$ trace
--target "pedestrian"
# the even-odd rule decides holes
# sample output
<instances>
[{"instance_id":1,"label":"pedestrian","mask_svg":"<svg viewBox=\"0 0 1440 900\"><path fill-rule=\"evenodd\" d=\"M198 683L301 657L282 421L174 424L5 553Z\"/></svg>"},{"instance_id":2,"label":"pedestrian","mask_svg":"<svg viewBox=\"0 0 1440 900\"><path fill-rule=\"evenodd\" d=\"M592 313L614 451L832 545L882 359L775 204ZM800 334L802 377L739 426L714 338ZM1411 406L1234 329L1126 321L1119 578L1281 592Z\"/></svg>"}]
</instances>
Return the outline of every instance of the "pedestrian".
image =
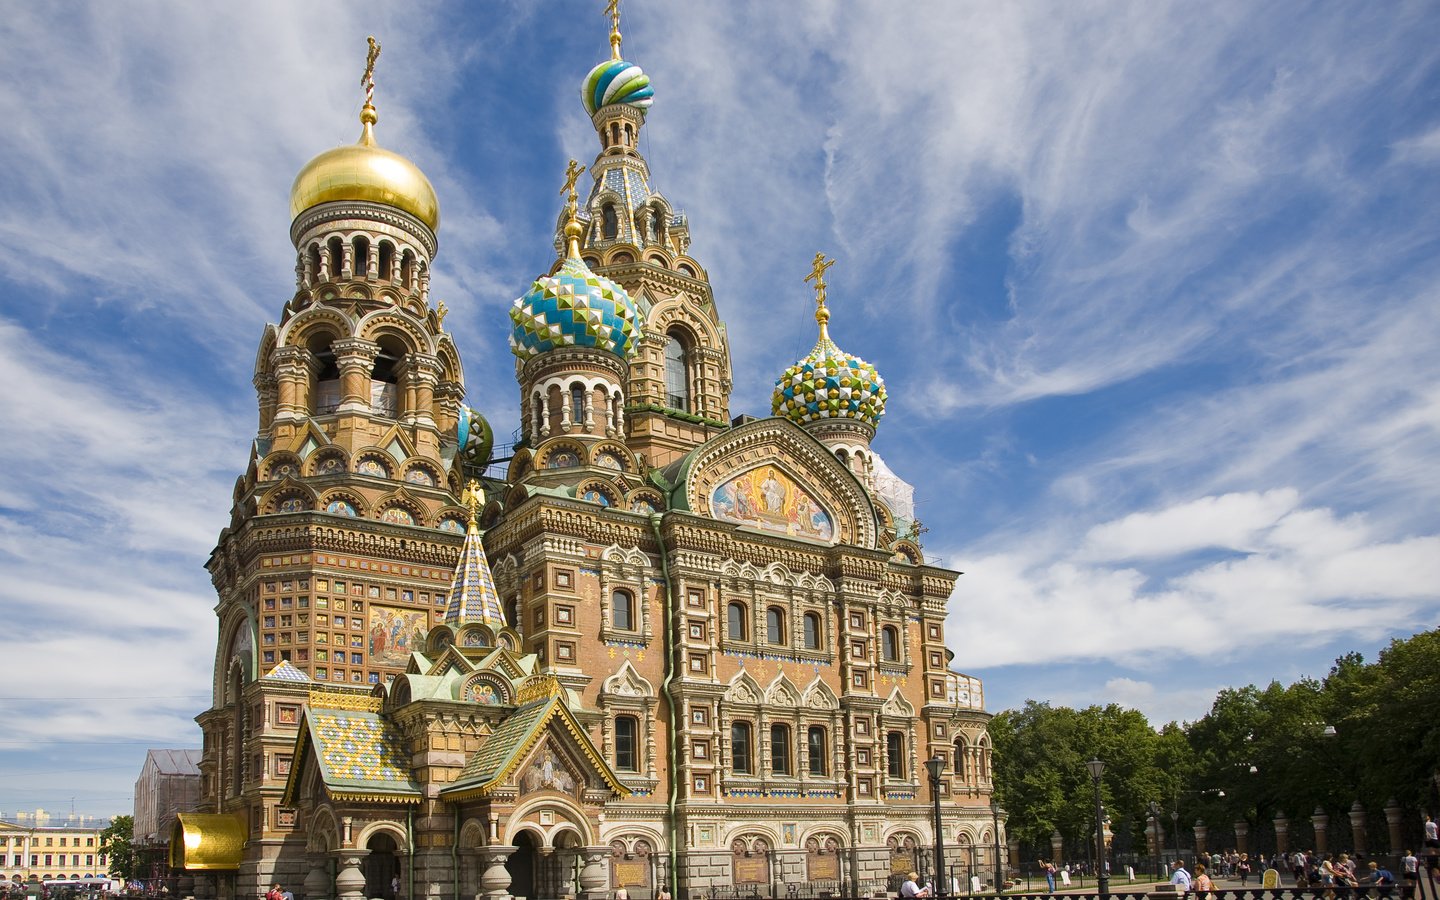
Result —
<instances>
[{"instance_id":1,"label":"pedestrian","mask_svg":"<svg viewBox=\"0 0 1440 900\"><path fill-rule=\"evenodd\" d=\"M1411 849L1407 849L1402 860L1402 874L1408 886L1413 886L1418 881L1419 867L1419 861Z\"/></svg>"},{"instance_id":2,"label":"pedestrian","mask_svg":"<svg viewBox=\"0 0 1440 900\"><path fill-rule=\"evenodd\" d=\"M1197 863L1195 869L1195 877L1193 883L1193 887L1198 897L1202 898L1202 900L1208 900L1214 888L1214 884L1211 878L1207 873L1207 867L1203 864Z\"/></svg>"},{"instance_id":3,"label":"pedestrian","mask_svg":"<svg viewBox=\"0 0 1440 900\"><path fill-rule=\"evenodd\" d=\"M1440 848L1440 826L1438 826L1433 816L1427 815L1424 827L1425 839L1425 846L1429 848Z\"/></svg>"},{"instance_id":4,"label":"pedestrian","mask_svg":"<svg viewBox=\"0 0 1440 900\"><path fill-rule=\"evenodd\" d=\"M276 882L271 887L269 891L265 893L264 900L281 900L281 887L280 883Z\"/></svg>"},{"instance_id":5,"label":"pedestrian","mask_svg":"<svg viewBox=\"0 0 1440 900\"><path fill-rule=\"evenodd\" d=\"M912 871L907 874L905 882L901 886L899 895L903 898L926 898L930 896L930 892L928 887L921 887L918 882L918 873Z\"/></svg>"},{"instance_id":6,"label":"pedestrian","mask_svg":"<svg viewBox=\"0 0 1440 900\"><path fill-rule=\"evenodd\" d=\"M1174 870L1170 879L1170 883L1175 886L1180 893L1187 893L1191 890L1192 884L1190 873L1185 867L1183 859L1177 859L1173 864Z\"/></svg>"},{"instance_id":7,"label":"pedestrian","mask_svg":"<svg viewBox=\"0 0 1440 900\"><path fill-rule=\"evenodd\" d=\"M390 883L390 894L391 900L399 900L399 894L401 882L398 873L392 875Z\"/></svg>"},{"instance_id":8,"label":"pedestrian","mask_svg":"<svg viewBox=\"0 0 1440 900\"><path fill-rule=\"evenodd\" d=\"M1251 871L1251 866L1248 854L1241 854L1235 865L1236 873L1240 877L1242 888L1248 885L1248 878Z\"/></svg>"},{"instance_id":9,"label":"pedestrian","mask_svg":"<svg viewBox=\"0 0 1440 900\"><path fill-rule=\"evenodd\" d=\"M656 900L672 900L671 893L667 885L662 884L657 895Z\"/></svg>"},{"instance_id":10,"label":"pedestrian","mask_svg":"<svg viewBox=\"0 0 1440 900\"><path fill-rule=\"evenodd\" d=\"M1047 893L1052 894L1055 892L1056 882L1056 868L1052 862L1042 859L1040 863L1044 872L1047 885Z\"/></svg>"},{"instance_id":11,"label":"pedestrian","mask_svg":"<svg viewBox=\"0 0 1440 900\"><path fill-rule=\"evenodd\" d=\"M613 896L614 900L629 900L628 890L622 885L616 888Z\"/></svg>"}]
</instances>

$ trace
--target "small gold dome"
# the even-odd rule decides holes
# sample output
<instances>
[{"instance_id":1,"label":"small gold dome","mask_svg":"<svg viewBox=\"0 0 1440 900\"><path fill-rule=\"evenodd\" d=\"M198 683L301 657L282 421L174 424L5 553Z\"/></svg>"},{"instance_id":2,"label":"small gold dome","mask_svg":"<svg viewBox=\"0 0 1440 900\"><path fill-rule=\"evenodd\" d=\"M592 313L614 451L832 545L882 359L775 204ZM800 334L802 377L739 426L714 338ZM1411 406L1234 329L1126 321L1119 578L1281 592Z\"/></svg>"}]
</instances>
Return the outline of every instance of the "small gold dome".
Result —
<instances>
[{"instance_id":1,"label":"small gold dome","mask_svg":"<svg viewBox=\"0 0 1440 900\"><path fill-rule=\"evenodd\" d=\"M292 186L290 201L292 220L305 210L321 203L333 201L370 201L395 207L413 215L433 231L438 229L439 209L437 197L429 180L417 166L407 159L376 144L372 128L376 120L374 107L367 103L361 115L363 126L359 142L328 150L315 157L301 169Z\"/></svg>"}]
</instances>

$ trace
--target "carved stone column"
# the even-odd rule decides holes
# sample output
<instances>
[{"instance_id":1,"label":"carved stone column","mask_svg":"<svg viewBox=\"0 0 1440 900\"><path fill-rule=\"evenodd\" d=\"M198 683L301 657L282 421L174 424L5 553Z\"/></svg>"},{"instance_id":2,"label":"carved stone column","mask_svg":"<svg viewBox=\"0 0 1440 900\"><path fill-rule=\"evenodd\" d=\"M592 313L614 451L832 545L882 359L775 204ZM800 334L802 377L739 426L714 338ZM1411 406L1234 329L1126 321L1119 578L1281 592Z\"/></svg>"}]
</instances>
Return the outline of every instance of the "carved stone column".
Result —
<instances>
[{"instance_id":1,"label":"carved stone column","mask_svg":"<svg viewBox=\"0 0 1440 900\"><path fill-rule=\"evenodd\" d=\"M1202 819L1197 819L1194 825L1194 837L1195 841L1197 858L1207 852L1206 846L1208 835L1208 828Z\"/></svg>"},{"instance_id":2,"label":"carved stone column","mask_svg":"<svg viewBox=\"0 0 1440 900\"><path fill-rule=\"evenodd\" d=\"M1402 836L1403 810L1396 799L1391 798L1384 808L1389 834L1390 853L1396 857L1402 854Z\"/></svg>"},{"instance_id":3,"label":"carved stone column","mask_svg":"<svg viewBox=\"0 0 1440 900\"><path fill-rule=\"evenodd\" d=\"M400 375L404 385L405 406L399 418L404 422L434 428L437 424L434 417L434 401L442 367L439 358L430 354L410 353L405 358L403 369Z\"/></svg>"},{"instance_id":4,"label":"carved stone column","mask_svg":"<svg viewBox=\"0 0 1440 900\"><path fill-rule=\"evenodd\" d=\"M1249 825L1247 821L1242 820L1238 820L1233 823L1236 839L1236 851L1240 853L1248 853L1249 849L1248 845Z\"/></svg>"},{"instance_id":5,"label":"carved stone column","mask_svg":"<svg viewBox=\"0 0 1440 900\"><path fill-rule=\"evenodd\" d=\"M501 900L510 896L508 889L511 882L511 876L505 864L515 847L488 846L478 849L477 856L482 870L480 880L481 896L495 900Z\"/></svg>"},{"instance_id":6,"label":"carved stone column","mask_svg":"<svg viewBox=\"0 0 1440 900\"><path fill-rule=\"evenodd\" d=\"M1354 853L1358 856L1366 854L1366 831L1367 821L1366 810L1357 799L1349 811L1349 817L1352 833L1352 845Z\"/></svg>"},{"instance_id":7,"label":"carved stone column","mask_svg":"<svg viewBox=\"0 0 1440 900\"><path fill-rule=\"evenodd\" d=\"M275 418L284 421L299 421L310 415L310 385L315 358L309 351L302 347L282 347L273 352L270 360L276 384L276 397Z\"/></svg>"},{"instance_id":8,"label":"carved stone column","mask_svg":"<svg viewBox=\"0 0 1440 900\"><path fill-rule=\"evenodd\" d=\"M608 879L604 864L611 852L609 847L588 847L580 851L583 864L579 877L579 900L604 900L608 892Z\"/></svg>"},{"instance_id":9,"label":"carved stone column","mask_svg":"<svg viewBox=\"0 0 1440 900\"><path fill-rule=\"evenodd\" d=\"M310 866L302 886L304 900L327 900L331 885L327 862L327 856L322 853L312 853L307 856Z\"/></svg>"},{"instance_id":10,"label":"carved stone column","mask_svg":"<svg viewBox=\"0 0 1440 900\"><path fill-rule=\"evenodd\" d=\"M1311 821L1315 835L1315 852L1322 856L1328 851L1328 836L1327 831L1329 822L1329 818L1322 806L1317 806L1311 817Z\"/></svg>"},{"instance_id":11,"label":"carved stone column","mask_svg":"<svg viewBox=\"0 0 1440 900\"><path fill-rule=\"evenodd\" d=\"M259 408L259 431L263 433L270 428L277 410L279 381L272 372L262 372L256 374L252 380L257 393Z\"/></svg>"},{"instance_id":12,"label":"carved stone column","mask_svg":"<svg viewBox=\"0 0 1440 900\"><path fill-rule=\"evenodd\" d=\"M1063 861L1063 838L1061 834L1058 830L1053 831L1050 840L1052 848L1052 853L1051 858L1055 861Z\"/></svg>"},{"instance_id":13,"label":"carved stone column","mask_svg":"<svg viewBox=\"0 0 1440 900\"><path fill-rule=\"evenodd\" d=\"M341 402L338 408L340 412L369 412L371 396L370 384L374 361L379 354L380 348L375 342L352 338L332 342L332 347L340 373L341 389Z\"/></svg>"},{"instance_id":14,"label":"carved stone column","mask_svg":"<svg viewBox=\"0 0 1440 900\"><path fill-rule=\"evenodd\" d=\"M1288 851L1288 834L1289 820L1283 811L1277 810L1272 821L1276 834L1276 841L1277 853L1283 856Z\"/></svg>"},{"instance_id":15,"label":"carved stone column","mask_svg":"<svg viewBox=\"0 0 1440 900\"><path fill-rule=\"evenodd\" d=\"M363 860L369 851L354 848L334 851L339 864L339 871L335 879L337 900L364 900L364 891L366 880L361 868Z\"/></svg>"}]
</instances>

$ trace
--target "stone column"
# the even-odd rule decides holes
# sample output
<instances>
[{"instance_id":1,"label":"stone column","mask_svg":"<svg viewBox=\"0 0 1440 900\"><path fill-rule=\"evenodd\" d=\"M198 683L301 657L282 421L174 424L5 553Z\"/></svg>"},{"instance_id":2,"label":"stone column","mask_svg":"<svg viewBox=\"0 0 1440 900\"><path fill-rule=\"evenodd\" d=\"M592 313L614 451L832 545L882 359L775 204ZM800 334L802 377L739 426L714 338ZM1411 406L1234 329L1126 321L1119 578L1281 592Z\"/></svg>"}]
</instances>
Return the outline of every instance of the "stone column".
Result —
<instances>
[{"instance_id":1,"label":"stone column","mask_svg":"<svg viewBox=\"0 0 1440 900\"><path fill-rule=\"evenodd\" d=\"M322 853L312 853L307 856L310 866L302 886L304 900L326 900L330 891L330 880L326 855Z\"/></svg>"},{"instance_id":2,"label":"stone column","mask_svg":"<svg viewBox=\"0 0 1440 900\"><path fill-rule=\"evenodd\" d=\"M1197 858L1206 853L1207 840L1208 836L1208 828L1202 819L1197 819L1194 825L1194 833Z\"/></svg>"},{"instance_id":3,"label":"stone column","mask_svg":"<svg viewBox=\"0 0 1440 900\"><path fill-rule=\"evenodd\" d=\"M407 355L404 375L407 407L401 416L406 422L433 428L438 426L433 415L436 390L442 368L438 357L430 354L411 353Z\"/></svg>"},{"instance_id":4,"label":"stone column","mask_svg":"<svg viewBox=\"0 0 1440 900\"><path fill-rule=\"evenodd\" d=\"M610 847L588 847L580 851L583 864L579 877L579 900L604 900L608 892L608 879L604 864L610 855Z\"/></svg>"},{"instance_id":5,"label":"stone column","mask_svg":"<svg viewBox=\"0 0 1440 900\"><path fill-rule=\"evenodd\" d=\"M370 385L374 361L381 350L377 343L354 338L333 341L332 347L340 373L341 389L341 402L337 411L369 413L370 409L371 392Z\"/></svg>"},{"instance_id":6,"label":"stone column","mask_svg":"<svg viewBox=\"0 0 1440 900\"><path fill-rule=\"evenodd\" d=\"M1288 833L1289 821L1285 814L1281 811L1277 810L1272 821L1276 834L1276 848L1278 854L1283 855L1288 851Z\"/></svg>"},{"instance_id":7,"label":"stone column","mask_svg":"<svg viewBox=\"0 0 1440 900\"><path fill-rule=\"evenodd\" d=\"M1355 855L1360 856L1366 854L1366 832L1367 820L1365 808L1357 799L1349 811L1349 816L1352 833L1352 847Z\"/></svg>"},{"instance_id":8,"label":"stone column","mask_svg":"<svg viewBox=\"0 0 1440 900\"><path fill-rule=\"evenodd\" d=\"M1402 836L1403 810L1396 799L1391 798L1384 808L1389 833L1390 853L1398 858L1402 853Z\"/></svg>"},{"instance_id":9,"label":"stone column","mask_svg":"<svg viewBox=\"0 0 1440 900\"><path fill-rule=\"evenodd\" d=\"M501 900L510 896L508 889L511 882L511 876L505 864L515 847L491 846L480 848L477 855L482 870L480 880L481 896L495 900Z\"/></svg>"},{"instance_id":10,"label":"stone column","mask_svg":"<svg viewBox=\"0 0 1440 900\"><path fill-rule=\"evenodd\" d=\"M1322 806L1317 806L1311 817L1311 821L1315 835L1315 852L1322 856L1328 851L1328 837L1327 833L1329 818Z\"/></svg>"},{"instance_id":11,"label":"stone column","mask_svg":"<svg viewBox=\"0 0 1440 900\"><path fill-rule=\"evenodd\" d=\"M275 418L284 421L298 421L310 416L310 388L314 359L313 355L303 347L282 347L273 352L270 360L276 382L276 397Z\"/></svg>"},{"instance_id":12,"label":"stone column","mask_svg":"<svg viewBox=\"0 0 1440 900\"><path fill-rule=\"evenodd\" d=\"M1063 838L1059 830L1054 830L1050 838L1052 850L1051 859L1059 865L1063 860Z\"/></svg>"},{"instance_id":13,"label":"stone column","mask_svg":"<svg viewBox=\"0 0 1440 900\"><path fill-rule=\"evenodd\" d=\"M1149 855L1154 856L1158 856L1159 836L1158 822L1152 817L1147 817L1147 824L1145 829L1145 833Z\"/></svg>"},{"instance_id":14,"label":"stone column","mask_svg":"<svg viewBox=\"0 0 1440 900\"><path fill-rule=\"evenodd\" d=\"M339 871L335 879L335 885L337 900L364 900L365 877L361 869L362 861L369 851L355 848L333 851L339 863Z\"/></svg>"}]
</instances>

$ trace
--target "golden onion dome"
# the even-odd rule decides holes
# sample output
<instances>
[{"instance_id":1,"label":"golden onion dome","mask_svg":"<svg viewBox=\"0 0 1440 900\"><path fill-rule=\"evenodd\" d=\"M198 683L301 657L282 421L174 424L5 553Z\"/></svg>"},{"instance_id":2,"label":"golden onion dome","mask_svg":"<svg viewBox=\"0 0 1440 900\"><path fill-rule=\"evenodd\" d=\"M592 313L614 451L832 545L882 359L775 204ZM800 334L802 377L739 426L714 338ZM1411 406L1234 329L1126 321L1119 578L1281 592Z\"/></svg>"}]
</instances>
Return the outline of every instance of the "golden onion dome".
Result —
<instances>
[{"instance_id":1,"label":"golden onion dome","mask_svg":"<svg viewBox=\"0 0 1440 900\"><path fill-rule=\"evenodd\" d=\"M421 170L411 160L376 145L373 128L377 118L373 105L366 103L361 113L362 135L356 144L338 147L319 154L303 167L296 177L291 190L290 205L292 220L307 209L322 203L334 201L367 201L393 206L414 216L434 231L438 229L439 205L433 186Z\"/></svg>"}]
</instances>

